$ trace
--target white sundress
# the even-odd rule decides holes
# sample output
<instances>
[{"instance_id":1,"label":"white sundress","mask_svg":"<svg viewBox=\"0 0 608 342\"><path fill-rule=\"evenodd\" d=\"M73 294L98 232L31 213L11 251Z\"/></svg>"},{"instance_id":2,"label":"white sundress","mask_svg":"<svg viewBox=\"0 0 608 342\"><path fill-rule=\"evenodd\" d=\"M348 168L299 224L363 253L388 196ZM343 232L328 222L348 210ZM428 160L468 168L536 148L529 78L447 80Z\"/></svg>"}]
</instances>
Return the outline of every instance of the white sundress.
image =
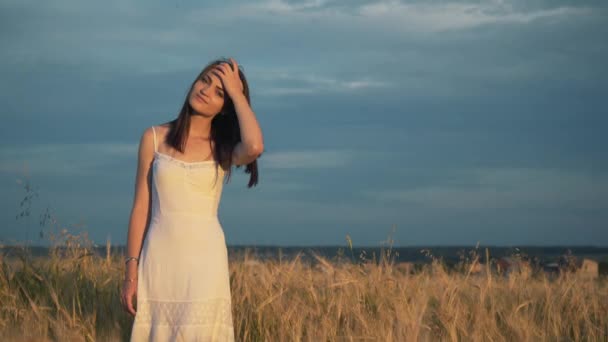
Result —
<instances>
[{"instance_id":1,"label":"white sundress","mask_svg":"<svg viewBox=\"0 0 608 342\"><path fill-rule=\"evenodd\" d=\"M138 276L136 313L130 337L130 342L149 341L234 341L227 249L224 233L217 214L223 186L224 170L215 164L214 160L195 162L185 162L157 151L156 132L152 126L154 137L154 157L152 165L152 201L149 227L143 242L138 268Z\"/></svg>"}]
</instances>

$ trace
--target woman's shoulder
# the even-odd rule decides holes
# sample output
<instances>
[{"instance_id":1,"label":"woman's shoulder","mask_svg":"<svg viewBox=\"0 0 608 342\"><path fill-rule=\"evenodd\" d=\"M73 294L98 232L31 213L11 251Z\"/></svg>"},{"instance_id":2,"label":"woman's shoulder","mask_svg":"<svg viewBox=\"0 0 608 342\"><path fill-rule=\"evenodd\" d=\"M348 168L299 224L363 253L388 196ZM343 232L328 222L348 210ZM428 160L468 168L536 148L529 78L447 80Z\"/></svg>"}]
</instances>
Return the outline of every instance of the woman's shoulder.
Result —
<instances>
[{"instance_id":1,"label":"woman's shoulder","mask_svg":"<svg viewBox=\"0 0 608 342\"><path fill-rule=\"evenodd\" d=\"M147 128L147 129L151 129L153 128L157 130L162 129L168 129L170 126L170 122L166 122L164 123L160 123L152 125L148 127Z\"/></svg>"},{"instance_id":2,"label":"woman's shoulder","mask_svg":"<svg viewBox=\"0 0 608 342\"><path fill-rule=\"evenodd\" d=\"M146 127L144 130L144 135L150 135L150 136L154 135L159 136L163 136L169 131L170 127L170 123L160 123L162 124L158 124Z\"/></svg>"},{"instance_id":3,"label":"woman's shoulder","mask_svg":"<svg viewBox=\"0 0 608 342\"><path fill-rule=\"evenodd\" d=\"M167 123L163 123L151 126L150 129L154 128L154 131L158 134L166 134L166 132L168 132L170 128L170 122L165 122Z\"/></svg>"},{"instance_id":4,"label":"woman's shoulder","mask_svg":"<svg viewBox=\"0 0 608 342\"><path fill-rule=\"evenodd\" d=\"M158 138L164 136L168 131L170 127L170 122L166 123L163 123L150 126L146 127L143 131L141 137L141 141L148 140L154 140L154 138Z\"/></svg>"}]
</instances>

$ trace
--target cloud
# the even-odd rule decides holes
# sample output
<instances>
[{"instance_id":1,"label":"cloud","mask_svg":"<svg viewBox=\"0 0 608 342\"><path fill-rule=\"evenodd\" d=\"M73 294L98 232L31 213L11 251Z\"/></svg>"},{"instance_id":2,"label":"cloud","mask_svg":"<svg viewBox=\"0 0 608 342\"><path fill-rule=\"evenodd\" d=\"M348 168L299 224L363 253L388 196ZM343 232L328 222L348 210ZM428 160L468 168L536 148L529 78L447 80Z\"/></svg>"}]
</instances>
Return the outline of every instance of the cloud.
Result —
<instances>
[{"instance_id":1,"label":"cloud","mask_svg":"<svg viewBox=\"0 0 608 342\"><path fill-rule=\"evenodd\" d=\"M347 93L369 89L382 88L387 88L393 86L392 82L374 80L368 77L357 79L341 79L318 75L311 73L302 73L290 72L273 69L268 69L261 71L256 71L252 73L256 80L264 82L264 86L256 88L256 94L269 96L303 94L324 94L338 92L343 93Z\"/></svg>"},{"instance_id":2,"label":"cloud","mask_svg":"<svg viewBox=\"0 0 608 342\"><path fill-rule=\"evenodd\" d=\"M313 95L327 93L350 93L368 90L402 90L401 94L444 96L490 96L498 92L495 85L518 84L541 79L556 84L563 82L588 82L597 71L587 60L581 41L568 32L573 41L567 44L572 51L567 57L558 53L565 48L561 41L562 34L542 35L543 49L535 49L539 41L521 29L541 17L572 21L598 11L575 4L558 7L522 7L517 1L451 2L422 2L272 1L239 3L233 2L211 7L183 2L162 5L144 6L135 1L116 1L99 5L64 0L50 3L20 2L5 4L5 51L0 57L0 63L18 71L17 78L36 65L48 65L48 70L63 65L85 80L114 79L121 75L196 72L201 66L201 56L212 56L222 51L258 62L247 69L255 94L270 97L290 95ZM428 33L466 30L492 23L498 24L513 23L514 30L490 30L473 34L449 35ZM521 51L518 58L513 57L515 50ZM210 32L223 32L219 36Z\"/></svg>"},{"instance_id":3,"label":"cloud","mask_svg":"<svg viewBox=\"0 0 608 342\"><path fill-rule=\"evenodd\" d=\"M84 175L89 174L99 168L114 163L116 158L121 160L130 159L135 163L137 156L137 144L117 143L84 143L80 144L46 144L23 146L0 147L0 172L13 173L31 173L36 174L43 173L47 175L59 175L67 177L73 175Z\"/></svg>"},{"instance_id":4,"label":"cloud","mask_svg":"<svg viewBox=\"0 0 608 342\"><path fill-rule=\"evenodd\" d=\"M234 33L235 21L248 26L245 37L254 36L259 47L264 48L271 44L277 49L293 47L300 40L305 39L304 46L312 44L305 41L319 40L323 45L329 38L334 46L346 43L348 37L357 37L355 41L358 47L372 44L369 39L373 37L380 42L379 34L398 36L466 29L493 23L528 23L541 18L567 18L593 13L591 8L570 6L523 9L513 6L512 2L492 1L478 3L454 2L420 2L408 3L392 1L353 3L345 1L306 1L294 3L278 0L260 2L228 3L223 6L195 6L185 3L176 3L154 6L144 6L134 1L111 1L99 5L65 0L49 2L16 2L3 4L6 51L3 55L2 62L14 64L31 63L47 60L74 65L93 63L107 70L126 70L155 73L162 64L162 70L184 70L199 67L201 55L224 49L248 54L255 50L245 42L237 47L229 46L224 35L207 34L211 30L227 31L227 37ZM356 80L356 82L369 82L374 80Z\"/></svg>"},{"instance_id":5,"label":"cloud","mask_svg":"<svg viewBox=\"0 0 608 342\"><path fill-rule=\"evenodd\" d=\"M262 190L264 192L270 192L282 194L289 191L304 191L318 188L315 184L283 181L275 181L271 179L266 181Z\"/></svg>"},{"instance_id":6,"label":"cloud","mask_svg":"<svg viewBox=\"0 0 608 342\"><path fill-rule=\"evenodd\" d=\"M362 192L364 196L380 201L408 204L437 209L472 210L501 209L544 209L567 210L608 210L608 177L604 175L594 177L586 174L563 170L523 168L503 168L501 169L470 169L462 171L462 184L455 180L452 185L430 185L405 189L368 190ZM470 179L476 180L471 183Z\"/></svg>"},{"instance_id":7,"label":"cloud","mask_svg":"<svg viewBox=\"0 0 608 342\"><path fill-rule=\"evenodd\" d=\"M331 168L342 167L347 165L354 161L358 153L350 150L310 150L290 151L265 153L263 157L259 159L262 167L271 169L314 168Z\"/></svg>"},{"instance_id":8,"label":"cloud","mask_svg":"<svg viewBox=\"0 0 608 342\"><path fill-rule=\"evenodd\" d=\"M437 32L467 29L487 24L511 23L515 24L528 23L541 18L556 17L565 17L592 13L590 8L565 7L531 10L526 12L516 11L510 2L502 1L485 1L478 3L435 3L431 2L405 3L398 1L386 1L364 5L360 9L360 14L364 17L380 21L384 24L398 25L404 30L415 30L427 32Z\"/></svg>"},{"instance_id":9,"label":"cloud","mask_svg":"<svg viewBox=\"0 0 608 342\"><path fill-rule=\"evenodd\" d=\"M137 156L137 144L119 143L106 143L58 144L46 144L23 146L4 147L0 148L0 172L17 173L22 172L26 169L37 170L41 172L62 175L85 174L98 167L110 164L117 158L122 161L131 160L135 163ZM260 160L260 165L265 169L285 169L296 168L311 169L334 168L346 166L366 152L334 149L310 150L275 152L266 152ZM294 188L295 184L285 186Z\"/></svg>"},{"instance_id":10,"label":"cloud","mask_svg":"<svg viewBox=\"0 0 608 342\"><path fill-rule=\"evenodd\" d=\"M328 1L321 0L303 1L299 1L295 3L292 3L280 0L268 0L258 5L257 9L258 8L269 11L275 13L281 13L286 14L304 11L315 10L323 10Z\"/></svg>"},{"instance_id":11,"label":"cloud","mask_svg":"<svg viewBox=\"0 0 608 342\"><path fill-rule=\"evenodd\" d=\"M337 27L341 26L348 27L358 26L369 29L378 28L397 30L404 33L419 32L439 32L468 29L483 25L509 23L517 24L528 23L538 19L556 17L590 14L593 9L574 5L568 6L537 8L519 6L515 1L484 1L480 2L466 1L436 2L429 1L405 2L396 0L365 2L357 4L338 1L299 1L295 3L279 0L269 0L264 2L257 2L242 6L235 14L244 17L265 17L276 22L293 22L297 23L311 20L318 24L326 24L330 23Z\"/></svg>"},{"instance_id":12,"label":"cloud","mask_svg":"<svg viewBox=\"0 0 608 342\"><path fill-rule=\"evenodd\" d=\"M4 82L0 83L0 101L5 103L0 149L0 173L13 175L27 165L57 205L65 205L67 216L86 214L99 225L119 231L124 218L106 212L128 211L136 162L136 143L121 143L141 134L141 128L166 121L180 107L187 85L206 59L230 54L241 61L252 89L252 104L268 134L267 149L260 161L260 188L244 189L249 176L242 171L227 189L226 213L242 231L243 240L267 236L271 241L278 236L265 230L272 224L279 230L296 218L299 237L287 230L285 241L303 239L327 241L328 227L346 222L364 232L377 224L406 223L421 241L449 238L449 232L471 227L503 239L518 235L508 225L542 236L549 230L562 229L561 241L596 241L606 212L606 177L584 171L605 172L607 163L604 151L606 123L602 98L606 83L605 61L606 6L600 2L443 0L371 1L361 0L226 2L204 3L188 0L157 3L131 0L90 3L72 0L46 2L9 0L1 3L3 51L0 55ZM471 230L462 234L463 240L478 234ZM5 193L4 203L13 204Z\"/></svg>"}]
</instances>

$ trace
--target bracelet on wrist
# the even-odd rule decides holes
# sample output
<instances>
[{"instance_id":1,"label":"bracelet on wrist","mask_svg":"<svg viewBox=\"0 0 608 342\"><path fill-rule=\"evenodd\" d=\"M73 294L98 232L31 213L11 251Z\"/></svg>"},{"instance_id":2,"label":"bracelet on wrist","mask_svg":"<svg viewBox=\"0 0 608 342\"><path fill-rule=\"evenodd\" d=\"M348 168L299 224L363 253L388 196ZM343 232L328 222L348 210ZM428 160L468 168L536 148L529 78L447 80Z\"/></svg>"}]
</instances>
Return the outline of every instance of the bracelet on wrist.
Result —
<instances>
[{"instance_id":1,"label":"bracelet on wrist","mask_svg":"<svg viewBox=\"0 0 608 342\"><path fill-rule=\"evenodd\" d=\"M134 260L138 263L139 262L139 258L135 257L128 257L125 259L125 263L126 265L129 261Z\"/></svg>"}]
</instances>

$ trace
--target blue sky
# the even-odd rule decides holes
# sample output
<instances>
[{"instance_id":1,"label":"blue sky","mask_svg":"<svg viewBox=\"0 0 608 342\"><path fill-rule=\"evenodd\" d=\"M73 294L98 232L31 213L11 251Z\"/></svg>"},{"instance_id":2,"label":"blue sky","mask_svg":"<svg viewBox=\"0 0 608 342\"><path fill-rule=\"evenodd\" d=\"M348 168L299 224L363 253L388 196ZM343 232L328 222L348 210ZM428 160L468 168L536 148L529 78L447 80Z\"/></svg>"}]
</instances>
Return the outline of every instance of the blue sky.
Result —
<instances>
[{"instance_id":1,"label":"blue sky","mask_svg":"<svg viewBox=\"0 0 608 342\"><path fill-rule=\"evenodd\" d=\"M251 88L252 106L264 132L265 152L259 160L260 182L257 188L246 189L248 177L240 167L224 188L219 213L228 244L328 245L345 243L348 234L355 245L380 245L392 238L394 245L555 245L608 245L608 123L606 97L608 86L608 4L604 1L215 1L142 1L118 0L101 2L2 0L0 6L2 48L0 52L0 98L3 104L0 144L0 241L24 240L27 234L37 244L38 216L48 205L60 224L76 232L83 228L95 242L125 243L132 200L138 140L145 128L174 119L193 79L206 63L218 57L234 57L242 66ZM29 220L15 220L24 191L17 181L26 175L39 188Z\"/></svg>"}]
</instances>

